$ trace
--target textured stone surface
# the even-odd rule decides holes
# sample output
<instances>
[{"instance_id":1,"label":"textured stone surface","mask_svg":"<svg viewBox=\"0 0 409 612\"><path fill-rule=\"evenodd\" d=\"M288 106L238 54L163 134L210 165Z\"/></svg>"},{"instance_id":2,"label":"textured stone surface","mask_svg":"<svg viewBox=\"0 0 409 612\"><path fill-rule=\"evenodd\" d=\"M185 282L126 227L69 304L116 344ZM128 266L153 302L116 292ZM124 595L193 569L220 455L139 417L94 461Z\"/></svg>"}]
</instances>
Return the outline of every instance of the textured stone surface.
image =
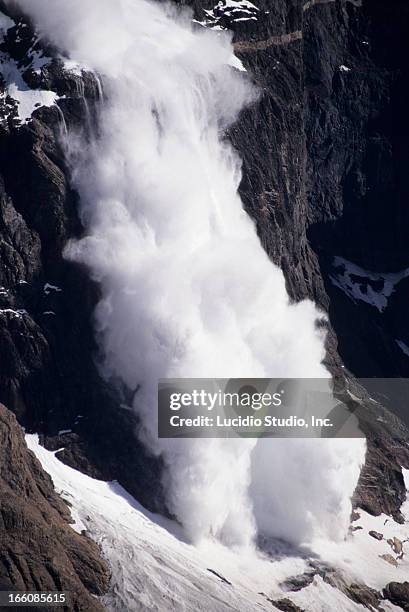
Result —
<instances>
[{"instance_id":1,"label":"textured stone surface","mask_svg":"<svg viewBox=\"0 0 409 612\"><path fill-rule=\"evenodd\" d=\"M409 612L409 582L400 583L396 582L390 582L385 588L383 592L385 598L392 602L393 604L402 608L405 612Z\"/></svg>"},{"instance_id":2,"label":"textured stone surface","mask_svg":"<svg viewBox=\"0 0 409 612\"><path fill-rule=\"evenodd\" d=\"M12 413L0 404L0 585L2 590L69 591L71 599L66 609L82 611L97 612L103 608L91 594L102 595L108 587L110 574L107 565L102 561L98 547L88 538L73 531L69 525L70 515L68 507L55 492L51 479L43 470L34 455L27 449L21 429Z\"/></svg>"},{"instance_id":3,"label":"textured stone surface","mask_svg":"<svg viewBox=\"0 0 409 612\"><path fill-rule=\"evenodd\" d=\"M283 598L285 599L275 600L269 600L273 605L276 609L280 610L283 612L303 612L303 611L300 607L296 605L287 598Z\"/></svg>"}]
</instances>

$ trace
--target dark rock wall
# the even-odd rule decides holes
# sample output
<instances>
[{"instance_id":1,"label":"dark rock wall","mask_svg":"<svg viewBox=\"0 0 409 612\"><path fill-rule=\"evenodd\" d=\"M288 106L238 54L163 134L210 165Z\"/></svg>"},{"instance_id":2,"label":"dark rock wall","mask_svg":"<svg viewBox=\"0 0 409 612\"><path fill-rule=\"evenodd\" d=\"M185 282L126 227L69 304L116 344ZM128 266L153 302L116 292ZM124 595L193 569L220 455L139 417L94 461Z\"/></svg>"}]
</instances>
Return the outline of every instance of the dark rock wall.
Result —
<instances>
[{"instance_id":1,"label":"dark rock wall","mask_svg":"<svg viewBox=\"0 0 409 612\"><path fill-rule=\"evenodd\" d=\"M0 404L0 590L43 591L66 591L70 593L70 603L58 609L94 612L102 611L103 607L92 595L102 595L108 587L110 576L109 570L105 562L101 560L99 548L88 538L74 532L68 525L70 515L68 507L55 492L51 478L43 471L39 462L26 447L22 431L12 413Z\"/></svg>"},{"instance_id":2,"label":"dark rock wall","mask_svg":"<svg viewBox=\"0 0 409 612\"><path fill-rule=\"evenodd\" d=\"M396 339L408 340L408 329L404 313L408 295L408 283L404 280L397 285L383 313L361 301L354 302L332 285L327 276L333 271L333 255L341 256L367 270L382 273L398 272L409 266L407 239L409 227L409 210L407 206L409 190L408 106L409 102L408 69L409 43L408 38L409 14L407 2L385 4L367 1L359 8L348 2L343 7L334 3L308 12L304 41L305 47L304 55L308 60L306 75L306 100L307 108L306 137L310 154L307 169L308 206L310 226L308 235L313 248L319 257L327 294L330 298L329 315L338 337L338 350L344 362L356 376L376 376L381 377L408 376L409 360L396 343ZM350 68L349 72L339 70L340 64ZM364 282L362 291L369 290Z\"/></svg>"},{"instance_id":3,"label":"dark rock wall","mask_svg":"<svg viewBox=\"0 0 409 612\"><path fill-rule=\"evenodd\" d=\"M408 69L409 43L406 33L409 27L408 4L397 1L387 8L380 2L355 2L340 0L313 2L276 2L266 17L259 15L259 21L229 24L235 31L235 50L263 92L259 104L245 113L231 135L244 160L241 192L247 209L255 219L262 242L271 256L284 269L290 294L294 298L311 297L328 312L333 332L329 339L330 361L339 365L339 358L358 377L408 376L409 360L396 343L396 339L408 340L408 329L404 319L409 283L404 280L397 285L383 313L361 300L354 301L331 282L334 256L340 256L370 272L381 273L397 272L409 267L409 255L406 244L409 226L408 191L409 141L407 109L409 105ZM356 278L364 293L368 290L367 279Z\"/></svg>"}]
</instances>

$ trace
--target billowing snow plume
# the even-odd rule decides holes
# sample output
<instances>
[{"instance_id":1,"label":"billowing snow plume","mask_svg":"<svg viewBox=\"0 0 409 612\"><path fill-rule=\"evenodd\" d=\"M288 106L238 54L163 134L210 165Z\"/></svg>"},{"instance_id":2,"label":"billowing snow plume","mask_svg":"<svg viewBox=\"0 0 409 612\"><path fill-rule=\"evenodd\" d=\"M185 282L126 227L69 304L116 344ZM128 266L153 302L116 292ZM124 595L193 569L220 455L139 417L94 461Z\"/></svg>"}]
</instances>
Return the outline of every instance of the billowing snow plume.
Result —
<instances>
[{"instance_id":1,"label":"billowing snow plume","mask_svg":"<svg viewBox=\"0 0 409 612\"><path fill-rule=\"evenodd\" d=\"M81 196L86 237L70 246L67 252L72 259L86 263L104 293L95 315L96 328L104 358L104 375L120 380L135 392L134 406L142 421L141 437L152 451L162 455L167 467L165 478L169 506L193 540L212 535L229 544L250 545L257 530L303 541L317 534L343 536L350 511L349 500L355 486L365 447L361 441L265 441L256 447L256 440L158 440L156 433L156 403L158 377L323 377L323 337L316 330L317 311L310 301L289 305L282 272L271 263L260 245L253 223L244 211L237 191L240 179L240 160L223 137L223 130L235 120L243 106L255 100L255 92L243 76L229 66L233 52L228 35L193 29L188 15L179 15L171 6L139 0L20 0L20 5L35 19L40 29L76 61L90 66L102 76L106 99L100 110L99 132L89 145L73 136L69 144L73 165L73 181Z\"/></svg>"}]
</instances>

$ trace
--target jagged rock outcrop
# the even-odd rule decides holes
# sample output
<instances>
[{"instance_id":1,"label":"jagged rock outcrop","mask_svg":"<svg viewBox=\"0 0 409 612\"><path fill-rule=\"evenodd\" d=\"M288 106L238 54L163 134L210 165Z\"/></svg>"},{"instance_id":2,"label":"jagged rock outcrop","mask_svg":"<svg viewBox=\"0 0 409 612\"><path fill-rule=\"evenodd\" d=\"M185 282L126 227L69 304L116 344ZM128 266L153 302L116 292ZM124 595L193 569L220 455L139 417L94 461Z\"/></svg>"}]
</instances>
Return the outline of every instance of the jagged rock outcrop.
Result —
<instances>
[{"instance_id":1,"label":"jagged rock outcrop","mask_svg":"<svg viewBox=\"0 0 409 612\"><path fill-rule=\"evenodd\" d=\"M396 606L407 612L409 611L409 582L400 583L396 582L390 582L385 588L383 592L385 599L387 599Z\"/></svg>"},{"instance_id":2,"label":"jagged rock outcrop","mask_svg":"<svg viewBox=\"0 0 409 612\"><path fill-rule=\"evenodd\" d=\"M276 609L280 610L283 612L303 612L303 611L300 607L296 605L287 598L283 598L285 599L277 600L270 600L273 605Z\"/></svg>"},{"instance_id":3,"label":"jagged rock outcrop","mask_svg":"<svg viewBox=\"0 0 409 612\"><path fill-rule=\"evenodd\" d=\"M65 591L70 593L69 605L57 609L96 612L104 608L92 595L101 595L107 590L110 576L106 563L101 559L98 547L88 538L75 532L68 524L71 520L69 508L55 492L51 478L44 471L32 452L27 449L22 431L14 415L0 404L0 585L2 590Z\"/></svg>"}]
</instances>

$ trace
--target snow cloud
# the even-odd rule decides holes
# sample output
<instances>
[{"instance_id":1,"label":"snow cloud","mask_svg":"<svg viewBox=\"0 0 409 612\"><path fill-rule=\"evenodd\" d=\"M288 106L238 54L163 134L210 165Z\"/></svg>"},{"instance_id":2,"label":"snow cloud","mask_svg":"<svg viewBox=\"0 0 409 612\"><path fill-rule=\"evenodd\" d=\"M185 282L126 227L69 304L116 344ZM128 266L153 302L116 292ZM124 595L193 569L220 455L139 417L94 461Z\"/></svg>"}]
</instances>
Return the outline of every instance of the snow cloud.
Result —
<instances>
[{"instance_id":1,"label":"snow cloud","mask_svg":"<svg viewBox=\"0 0 409 612\"><path fill-rule=\"evenodd\" d=\"M89 142L78 142L78 135L72 135L67 145L72 161L72 179L81 196L85 238L68 246L67 256L88 266L91 274L101 285L103 297L95 312L95 326L104 360L103 374L135 391L134 408L142 419L139 435L152 452L162 455L166 466L165 481L169 507L194 541L211 535L230 545L251 545L257 531L303 542L319 532L328 537L344 535L350 512L350 501L364 453L363 441L283 440L158 440L156 433L156 397L158 377L325 377L323 337L315 326L320 314L310 301L290 305L282 272L270 262L260 244L252 221L244 211L237 191L241 176L240 159L222 134L244 106L253 102L257 95L245 75L231 68L232 49L229 35L193 27L189 13L180 13L168 5L140 0L18 0L22 8L33 17L42 33L67 52L71 60L91 67L100 74L107 99L101 104L98 134Z\"/></svg>"}]
</instances>

